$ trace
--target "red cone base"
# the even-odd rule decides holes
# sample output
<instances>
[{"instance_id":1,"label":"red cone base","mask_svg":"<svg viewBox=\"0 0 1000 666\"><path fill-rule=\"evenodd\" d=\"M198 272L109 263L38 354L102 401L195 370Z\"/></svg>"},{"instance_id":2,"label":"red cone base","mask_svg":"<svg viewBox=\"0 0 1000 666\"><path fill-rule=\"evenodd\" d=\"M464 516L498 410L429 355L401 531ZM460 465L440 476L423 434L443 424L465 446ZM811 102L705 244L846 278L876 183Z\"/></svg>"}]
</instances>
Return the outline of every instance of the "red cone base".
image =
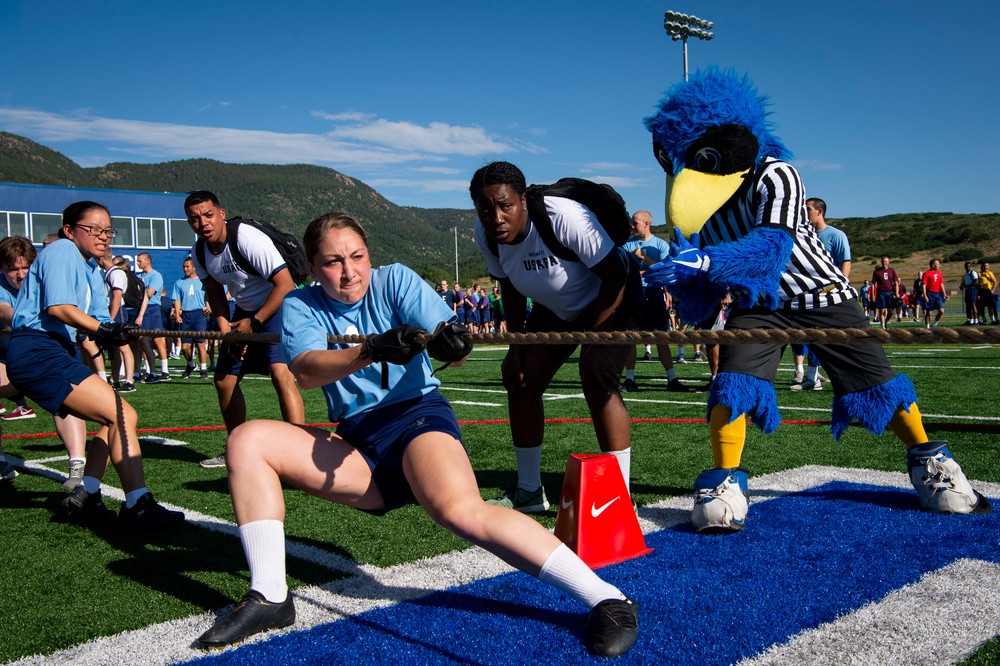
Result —
<instances>
[{"instance_id":1,"label":"red cone base","mask_svg":"<svg viewBox=\"0 0 1000 666\"><path fill-rule=\"evenodd\" d=\"M647 547L616 457L610 454L570 454L568 461L556 521L555 535L566 544L591 568L595 569L650 553L653 549Z\"/></svg>"}]
</instances>

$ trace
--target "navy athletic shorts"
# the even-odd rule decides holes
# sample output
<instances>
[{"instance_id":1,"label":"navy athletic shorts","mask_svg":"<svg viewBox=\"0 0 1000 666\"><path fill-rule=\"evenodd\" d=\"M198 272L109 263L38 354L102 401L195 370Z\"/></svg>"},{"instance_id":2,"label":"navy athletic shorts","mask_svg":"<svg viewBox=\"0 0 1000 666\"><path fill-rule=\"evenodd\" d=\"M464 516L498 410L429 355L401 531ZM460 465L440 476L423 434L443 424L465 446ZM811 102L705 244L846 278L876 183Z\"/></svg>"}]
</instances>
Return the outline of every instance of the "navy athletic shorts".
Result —
<instances>
[{"instance_id":1,"label":"navy athletic shorts","mask_svg":"<svg viewBox=\"0 0 1000 666\"><path fill-rule=\"evenodd\" d=\"M68 414L61 407L73 389L95 373L82 363L76 345L59 335L33 330L19 330L13 332L8 350L7 373L10 380L19 390L49 412L62 416Z\"/></svg>"},{"instance_id":2,"label":"navy athletic shorts","mask_svg":"<svg viewBox=\"0 0 1000 666\"><path fill-rule=\"evenodd\" d=\"M439 432L447 434L462 442L461 433L454 413L447 400L435 390L418 398L380 407L341 421L336 430L337 435L356 448L368 462L375 483L383 497L386 507L382 510L368 512L380 515L416 500L403 471L403 455L409 443L422 434L429 432Z\"/></svg>"},{"instance_id":3,"label":"navy athletic shorts","mask_svg":"<svg viewBox=\"0 0 1000 666\"><path fill-rule=\"evenodd\" d=\"M207 321L202 310L195 310L191 311L182 311L182 320L179 326L178 330L182 332L203 332L207 330ZM182 342L189 342L200 343L205 342L205 338L197 338L193 339L187 338L182 338Z\"/></svg>"},{"instance_id":4,"label":"navy athletic shorts","mask_svg":"<svg viewBox=\"0 0 1000 666\"><path fill-rule=\"evenodd\" d=\"M279 342L240 343L225 342L221 345L216 366L216 375L243 375L247 373L269 375L271 364L287 364ZM281 335L281 323L280 316L276 314L264 322L264 330L260 332ZM230 321L237 321L251 317L256 312L247 312L237 306Z\"/></svg>"},{"instance_id":5,"label":"navy athletic shorts","mask_svg":"<svg viewBox=\"0 0 1000 666\"><path fill-rule=\"evenodd\" d=\"M890 310L895 308L895 297L893 293L889 291L878 291L875 304L875 307L879 309L885 309Z\"/></svg>"},{"instance_id":6,"label":"navy athletic shorts","mask_svg":"<svg viewBox=\"0 0 1000 666\"><path fill-rule=\"evenodd\" d=\"M945 306L945 300L942 292L928 292L928 294L925 309L929 311L934 310L944 310Z\"/></svg>"},{"instance_id":7,"label":"navy athletic shorts","mask_svg":"<svg viewBox=\"0 0 1000 666\"><path fill-rule=\"evenodd\" d=\"M159 305L149 305L144 315L141 327L146 330L164 330L163 322Z\"/></svg>"}]
</instances>

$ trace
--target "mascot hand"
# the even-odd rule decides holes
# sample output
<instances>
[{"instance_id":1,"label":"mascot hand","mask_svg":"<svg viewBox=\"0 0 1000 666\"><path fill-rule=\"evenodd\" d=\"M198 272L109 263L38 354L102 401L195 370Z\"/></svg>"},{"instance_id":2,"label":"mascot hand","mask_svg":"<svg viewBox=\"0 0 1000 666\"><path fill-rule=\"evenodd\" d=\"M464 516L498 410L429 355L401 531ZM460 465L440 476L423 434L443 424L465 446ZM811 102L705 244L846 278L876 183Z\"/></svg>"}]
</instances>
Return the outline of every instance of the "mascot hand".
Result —
<instances>
[{"instance_id":1,"label":"mascot hand","mask_svg":"<svg viewBox=\"0 0 1000 666\"><path fill-rule=\"evenodd\" d=\"M671 242L671 257L651 267L645 272L643 276L647 284L653 286L670 287L688 284L700 276L705 276L709 270L710 262L709 256L699 248L700 240L697 235L693 235L694 243L688 241L679 229L675 228L675 241Z\"/></svg>"}]
</instances>

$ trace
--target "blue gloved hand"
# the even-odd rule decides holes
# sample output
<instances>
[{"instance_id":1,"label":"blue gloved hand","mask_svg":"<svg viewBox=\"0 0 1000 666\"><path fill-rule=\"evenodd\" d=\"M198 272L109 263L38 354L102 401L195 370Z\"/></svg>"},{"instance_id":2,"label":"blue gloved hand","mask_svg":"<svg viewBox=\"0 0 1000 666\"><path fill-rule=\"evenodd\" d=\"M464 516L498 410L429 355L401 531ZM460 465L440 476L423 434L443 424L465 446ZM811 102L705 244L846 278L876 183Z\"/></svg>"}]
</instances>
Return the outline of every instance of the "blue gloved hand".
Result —
<instances>
[{"instance_id":1,"label":"blue gloved hand","mask_svg":"<svg viewBox=\"0 0 1000 666\"><path fill-rule=\"evenodd\" d=\"M673 286L687 284L696 279L699 275L703 276L708 272L710 264L710 257L700 249L700 238L697 233L692 236L693 243L688 241L680 230L675 227L675 241L670 243L671 250L669 258L650 267L643 275L647 285L669 288Z\"/></svg>"}]
</instances>

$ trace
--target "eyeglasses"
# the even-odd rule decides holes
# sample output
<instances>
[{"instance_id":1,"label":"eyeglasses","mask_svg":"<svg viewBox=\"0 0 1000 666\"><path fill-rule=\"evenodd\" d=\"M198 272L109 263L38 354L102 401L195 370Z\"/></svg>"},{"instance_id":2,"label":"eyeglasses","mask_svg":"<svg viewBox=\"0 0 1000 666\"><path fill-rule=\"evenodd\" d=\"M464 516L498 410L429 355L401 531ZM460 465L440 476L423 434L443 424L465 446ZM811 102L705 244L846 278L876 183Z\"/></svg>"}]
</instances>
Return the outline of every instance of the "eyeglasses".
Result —
<instances>
[{"instance_id":1,"label":"eyeglasses","mask_svg":"<svg viewBox=\"0 0 1000 666\"><path fill-rule=\"evenodd\" d=\"M114 239L118 235L118 231L111 228L104 228L86 225L77 224L74 228L82 228L88 230L89 235L97 237L104 236L110 239Z\"/></svg>"}]
</instances>

